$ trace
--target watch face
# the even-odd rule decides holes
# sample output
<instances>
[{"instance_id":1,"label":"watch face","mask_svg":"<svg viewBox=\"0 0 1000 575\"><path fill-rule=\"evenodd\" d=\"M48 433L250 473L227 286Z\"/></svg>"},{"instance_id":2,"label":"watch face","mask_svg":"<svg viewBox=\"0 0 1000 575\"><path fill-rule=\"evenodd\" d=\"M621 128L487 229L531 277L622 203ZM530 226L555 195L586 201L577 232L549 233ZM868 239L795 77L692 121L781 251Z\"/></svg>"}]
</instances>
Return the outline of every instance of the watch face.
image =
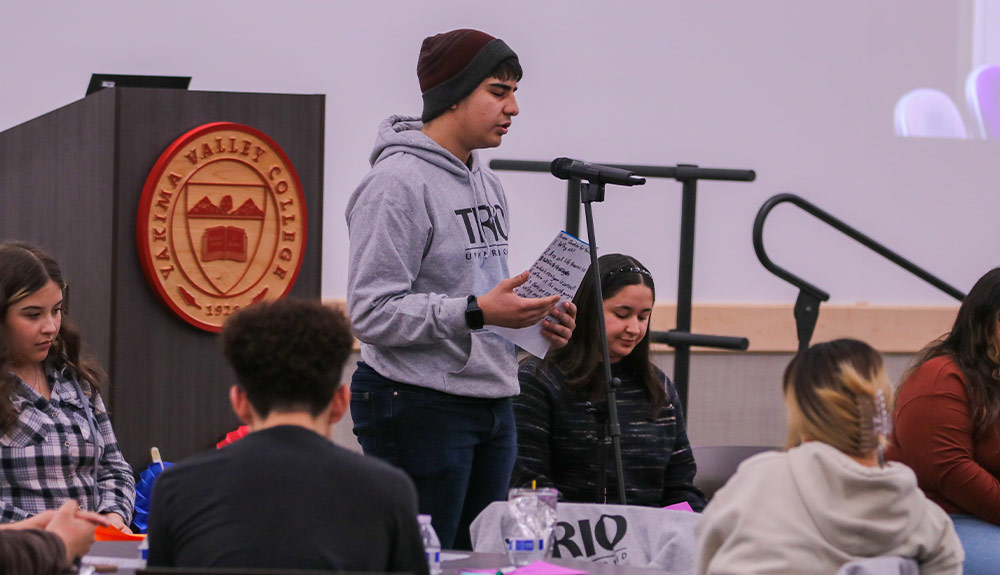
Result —
<instances>
[{"instance_id":1,"label":"watch face","mask_svg":"<svg viewBox=\"0 0 1000 575\"><path fill-rule=\"evenodd\" d=\"M472 329L482 329L484 325L484 316L482 311L479 307L475 296L470 296L468 300L465 316L467 326Z\"/></svg>"}]
</instances>

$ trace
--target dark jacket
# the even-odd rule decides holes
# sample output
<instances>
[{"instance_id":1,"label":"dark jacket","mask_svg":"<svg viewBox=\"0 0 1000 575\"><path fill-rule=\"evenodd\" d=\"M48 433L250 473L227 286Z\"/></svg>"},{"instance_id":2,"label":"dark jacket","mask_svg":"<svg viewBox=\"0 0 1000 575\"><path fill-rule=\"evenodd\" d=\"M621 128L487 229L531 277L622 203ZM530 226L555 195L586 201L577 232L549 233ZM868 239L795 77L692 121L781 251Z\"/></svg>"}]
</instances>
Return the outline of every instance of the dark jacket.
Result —
<instances>
[{"instance_id":1,"label":"dark jacket","mask_svg":"<svg viewBox=\"0 0 1000 575\"><path fill-rule=\"evenodd\" d=\"M518 454L511 486L530 486L533 479L541 486L558 488L563 500L571 502L595 502L595 489L597 473L596 458L598 435L595 417L587 401L565 385L565 377L555 366L534 357L521 363L519 371L521 393L514 400L518 440ZM656 371L666 387L666 400L655 419L650 419L651 401L637 374L616 365L612 371L621 381L616 403L621 427L621 445L627 502L632 505L661 506L687 501L696 512L702 510L706 503L703 494L693 484L696 467L688 439L680 402L675 388L662 372ZM618 503L614 461L610 444L607 449L607 503Z\"/></svg>"},{"instance_id":2,"label":"dark jacket","mask_svg":"<svg viewBox=\"0 0 1000 575\"><path fill-rule=\"evenodd\" d=\"M55 534L40 530L25 530L8 529L0 531L0 573L7 575L61 575L73 572L67 562L65 545Z\"/></svg>"}]
</instances>

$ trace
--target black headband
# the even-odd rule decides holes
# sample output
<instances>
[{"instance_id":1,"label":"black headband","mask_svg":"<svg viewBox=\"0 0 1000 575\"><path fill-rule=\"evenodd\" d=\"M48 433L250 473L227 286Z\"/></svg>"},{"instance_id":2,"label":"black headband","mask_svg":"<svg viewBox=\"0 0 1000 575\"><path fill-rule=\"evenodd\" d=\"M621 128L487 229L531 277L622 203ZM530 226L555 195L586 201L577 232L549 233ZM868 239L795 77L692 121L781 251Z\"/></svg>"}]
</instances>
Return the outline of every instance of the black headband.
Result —
<instances>
[{"instance_id":1,"label":"black headband","mask_svg":"<svg viewBox=\"0 0 1000 575\"><path fill-rule=\"evenodd\" d=\"M616 274L625 273L635 273L645 275L651 278L651 273L646 269L634 266L624 266L616 270L613 270L607 273L606 277L610 278L612 276Z\"/></svg>"}]
</instances>

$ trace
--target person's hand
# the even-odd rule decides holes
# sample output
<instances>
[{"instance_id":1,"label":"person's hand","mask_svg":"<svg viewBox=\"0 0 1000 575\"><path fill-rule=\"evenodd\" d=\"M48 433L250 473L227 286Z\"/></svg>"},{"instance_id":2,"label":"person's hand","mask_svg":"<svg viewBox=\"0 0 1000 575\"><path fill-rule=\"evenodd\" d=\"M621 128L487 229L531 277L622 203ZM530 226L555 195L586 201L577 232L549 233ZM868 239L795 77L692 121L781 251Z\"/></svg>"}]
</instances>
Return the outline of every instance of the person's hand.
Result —
<instances>
[{"instance_id":1,"label":"person's hand","mask_svg":"<svg viewBox=\"0 0 1000 575\"><path fill-rule=\"evenodd\" d=\"M96 526L111 527L112 523L106 516L96 512L78 510L75 516L79 519L83 519L95 524ZM119 517L117 514L110 514Z\"/></svg>"},{"instance_id":2,"label":"person's hand","mask_svg":"<svg viewBox=\"0 0 1000 575\"><path fill-rule=\"evenodd\" d=\"M78 505L75 500L70 499L63 503L61 507L55 512L44 530L54 533L63 541L66 548L68 562L73 562L76 558L84 555L88 552L95 539L96 524L84 518L77 517Z\"/></svg>"},{"instance_id":3,"label":"person's hand","mask_svg":"<svg viewBox=\"0 0 1000 575\"><path fill-rule=\"evenodd\" d=\"M131 529L126 525L122 516L113 512L104 513L99 515L107 520L109 526L113 527L126 534L132 534Z\"/></svg>"},{"instance_id":4,"label":"person's hand","mask_svg":"<svg viewBox=\"0 0 1000 575\"><path fill-rule=\"evenodd\" d=\"M47 510L23 520L13 523L0 525L0 530L5 529L39 529L44 530L56 512L55 510Z\"/></svg>"},{"instance_id":5,"label":"person's hand","mask_svg":"<svg viewBox=\"0 0 1000 575\"><path fill-rule=\"evenodd\" d=\"M557 319L558 323L552 322L547 319L542 322L542 334L551 344L550 349L558 349L564 347L568 342L576 326L577 307L570 301L566 301L562 306L558 305L553 309L551 315Z\"/></svg>"},{"instance_id":6,"label":"person's hand","mask_svg":"<svg viewBox=\"0 0 1000 575\"><path fill-rule=\"evenodd\" d=\"M485 324L511 328L521 328L536 324L552 312L561 297L557 295L541 298L524 298L519 296L514 292L515 288L525 283L529 276L529 271L525 271L518 275L501 281L489 292L477 298L478 304L483 313Z\"/></svg>"},{"instance_id":7,"label":"person's hand","mask_svg":"<svg viewBox=\"0 0 1000 575\"><path fill-rule=\"evenodd\" d=\"M56 515L57 511L53 509L49 509L26 519L16 522L8 524L0 524L0 530L7 529L35 529L44 530L52 519ZM95 512L77 510L76 514L76 518L86 520L98 526L110 526L110 521L103 516Z\"/></svg>"}]
</instances>

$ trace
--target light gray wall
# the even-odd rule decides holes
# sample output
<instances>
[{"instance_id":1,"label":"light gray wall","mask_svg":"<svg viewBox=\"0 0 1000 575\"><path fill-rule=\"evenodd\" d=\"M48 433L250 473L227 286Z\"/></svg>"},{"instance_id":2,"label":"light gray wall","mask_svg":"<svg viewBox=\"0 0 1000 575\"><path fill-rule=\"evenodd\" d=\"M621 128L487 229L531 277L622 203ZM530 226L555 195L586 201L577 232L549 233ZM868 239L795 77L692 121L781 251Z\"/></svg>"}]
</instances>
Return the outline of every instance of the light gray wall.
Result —
<instances>
[{"instance_id":1,"label":"light gray wall","mask_svg":"<svg viewBox=\"0 0 1000 575\"><path fill-rule=\"evenodd\" d=\"M156 3L104 0L81 2L0 0L0 131L81 98L92 72L193 76L193 90L327 94L323 267L323 297L342 298L346 291L347 232L342 215L349 193L367 170L367 157L379 120L392 113L419 113L420 105L415 69L418 46L425 36L458 27L478 27L505 39L520 55L526 74L518 92L522 112L500 150L486 152L488 157L546 160L565 155L595 161L756 169L756 183L703 183L700 188L694 293L695 301L793 302L796 291L762 269L751 249L751 226L763 200L784 190L801 194L965 290L998 259L1000 198L995 189L1000 142L899 139L892 132L892 110L898 98L915 87L944 89L961 107L963 82L974 61L972 0L858 0L803 2L796 0L620 0L616 2L427 0L420 2L373 0L218 1L186 0ZM785 439L778 383L787 355L701 355L692 361L690 428L695 443L775 444ZM949 303L945 296L784 206L775 211L765 237L774 260L831 292L834 301L900 304ZM680 185L654 180L641 189L609 188L607 201L594 208L601 251L631 252L653 270L663 302L675 299ZM512 269L526 268L562 226L564 185L546 175L502 174L513 214ZM348 421L338 432L351 439Z\"/></svg>"},{"instance_id":2,"label":"light gray wall","mask_svg":"<svg viewBox=\"0 0 1000 575\"><path fill-rule=\"evenodd\" d=\"M349 193L364 174L377 123L391 113L418 113L420 106L415 70L418 46L425 35L458 27L479 27L505 39L520 54L526 73L518 93L522 110L503 146L487 156L543 160L563 155L601 161L757 169L756 183L703 183L699 202L694 299L702 301L793 301L796 292L762 269L752 253L750 234L754 214L765 198L784 190L802 194L964 289L996 261L1000 194L995 194L997 142L906 140L893 136L892 109L904 92L923 86L943 89L962 105L961 83L973 64L972 1L906 0L801 2L797 0L622 0L618 2L427 0L419 3L383 0L266 2L262 0L150 3L104 0L82 3L0 0L1 130L80 98L92 72L193 75L194 90L311 93L327 94L323 294L329 298L344 297L347 243L343 212ZM766 235L774 259L831 292L835 301L882 303L944 303L948 298L787 209L779 207ZM674 300L680 186L658 180L641 189L610 189L607 201L595 208L601 250L633 252L656 273L661 300ZM513 216L512 269L526 268L562 225L563 185L549 176L504 174Z\"/></svg>"}]
</instances>

